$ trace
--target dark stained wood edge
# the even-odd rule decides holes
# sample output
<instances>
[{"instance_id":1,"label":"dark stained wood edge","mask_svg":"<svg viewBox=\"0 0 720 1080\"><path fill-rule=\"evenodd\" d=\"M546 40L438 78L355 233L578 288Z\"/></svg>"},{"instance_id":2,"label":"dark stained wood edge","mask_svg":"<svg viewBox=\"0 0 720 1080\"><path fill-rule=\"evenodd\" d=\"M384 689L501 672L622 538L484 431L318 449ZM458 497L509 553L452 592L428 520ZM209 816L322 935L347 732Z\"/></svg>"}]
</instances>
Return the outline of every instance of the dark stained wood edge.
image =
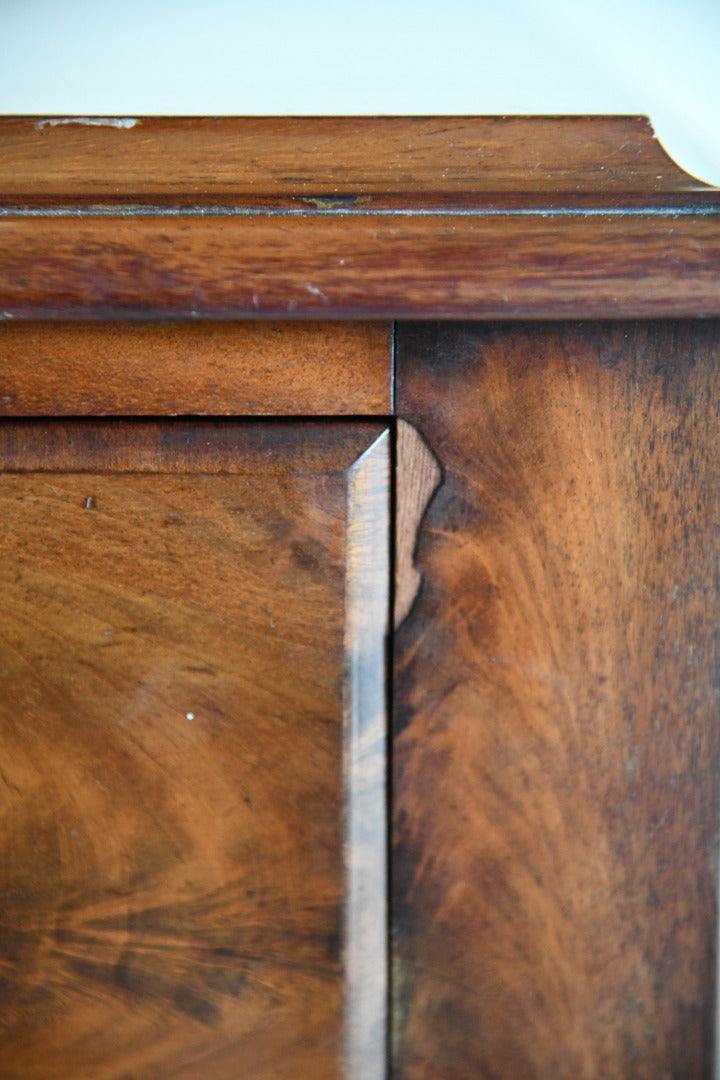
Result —
<instances>
[{"instance_id":1,"label":"dark stained wood edge","mask_svg":"<svg viewBox=\"0 0 720 1080\"><path fill-rule=\"evenodd\" d=\"M387 749L386 650L389 624L390 432L386 429L349 469L346 562L345 692L344 697L345 734L344 741L346 890L344 948L345 974L344 1050L344 1080L385 1080L387 1070L388 928L387 893Z\"/></svg>"},{"instance_id":2,"label":"dark stained wood edge","mask_svg":"<svg viewBox=\"0 0 720 1080\"><path fill-rule=\"evenodd\" d=\"M265 472L286 471L288 456L294 454L296 474L333 471L339 467L349 468L364 451L370 439L379 437L385 428L381 421L285 420L223 419L71 419L65 420L4 418L0 425L0 449L3 453L0 471L18 473L111 472L120 473L249 473L261 465Z\"/></svg>"},{"instance_id":3,"label":"dark stained wood edge","mask_svg":"<svg viewBox=\"0 0 720 1080\"><path fill-rule=\"evenodd\" d=\"M372 195L501 192L691 192L707 186L684 172L661 147L647 118L639 116L239 117L69 117L7 117L0 121L0 199L158 197L197 195L201 197Z\"/></svg>"}]
</instances>

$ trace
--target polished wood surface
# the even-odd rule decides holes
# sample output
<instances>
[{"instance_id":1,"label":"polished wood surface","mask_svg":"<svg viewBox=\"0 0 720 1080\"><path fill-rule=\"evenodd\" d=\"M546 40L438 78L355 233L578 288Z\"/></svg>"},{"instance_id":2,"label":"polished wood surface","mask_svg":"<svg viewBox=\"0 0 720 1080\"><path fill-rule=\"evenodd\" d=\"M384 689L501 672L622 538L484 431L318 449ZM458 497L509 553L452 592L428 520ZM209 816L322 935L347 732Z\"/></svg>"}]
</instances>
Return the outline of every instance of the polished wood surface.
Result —
<instances>
[{"instance_id":1,"label":"polished wood surface","mask_svg":"<svg viewBox=\"0 0 720 1080\"><path fill-rule=\"evenodd\" d=\"M207 322L184 325L169 323L23 323L0 320L0 415L143 415L194 414L274 415L387 415L391 408L390 326L377 323L323 323Z\"/></svg>"},{"instance_id":2,"label":"polished wood surface","mask_svg":"<svg viewBox=\"0 0 720 1080\"><path fill-rule=\"evenodd\" d=\"M687 175L667 157L643 118L41 118L0 121L0 684L0 1074L10 1080L383 1079L390 949L393 1069L398 1080L636 1080L711 1076L715 1055L718 808L718 349L720 305L720 193ZM396 732L393 771L394 856L389 869L394 936L386 938L384 702L393 691ZM384 681L389 590L396 600L395 672ZM387 477L394 460L395 569L390 589ZM281 417L347 416L337 424ZM147 419L76 421L103 414ZM218 418L256 414L263 424Z\"/></svg>"},{"instance_id":3,"label":"polished wood surface","mask_svg":"<svg viewBox=\"0 0 720 1080\"><path fill-rule=\"evenodd\" d=\"M675 210L631 215L609 211L598 215L550 210L536 213L396 215L304 213L290 218L279 215L196 217L7 218L2 222L3 247L0 251L0 316L16 318L362 318L474 318L705 315L720 315L720 202L710 210L677 216Z\"/></svg>"},{"instance_id":4,"label":"polished wood surface","mask_svg":"<svg viewBox=\"0 0 720 1080\"><path fill-rule=\"evenodd\" d=\"M701 190L704 184L682 171L666 154L645 117L435 117L115 118L32 117L4 118L0 124L0 199L87 197L106 200L125 196L137 199L171 195L220 198L272 195L385 195L446 191L455 193L548 191L552 192L687 192Z\"/></svg>"},{"instance_id":5,"label":"polished wood surface","mask_svg":"<svg viewBox=\"0 0 720 1080\"><path fill-rule=\"evenodd\" d=\"M345 1029L352 1012L342 945L349 889L344 864L361 858L343 824L343 803L355 797L348 784L368 781L362 769L343 773L351 730L345 710L374 683L385 681L369 659L361 671L353 654L358 637L382 659L387 606L367 613L363 631L347 627L358 620L346 593L364 533L376 542L381 529L382 477L368 496L354 490L357 462L384 432L378 423L5 420L0 447L0 575L4 597L0 619L0 678L2 914L0 918L0 1073L9 1080L138 1077L237 1078L340 1077ZM381 895L375 913L383 926L385 906Z\"/></svg>"},{"instance_id":6,"label":"polished wood surface","mask_svg":"<svg viewBox=\"0 0 720 1080\"><path fill-rule=\"evenodd\" d=\"M129 124L82 122L63 117L0 121L0 319L326 319L720 316L720 192L683 173L666 155L641 117L488 118L139 119Z\"/></svg>"},{"instance_id":7,"label":"polished wood surface","mask_svg":"<svg viewBox=\"0 0 720 1080\"><path fill-rule=\"evenodd\" d=\"M419 428L445 472L421 528L417 558L423 581L414 609L397 634L395 681L395 1067L397 1077L430 1080L712 1077L716 997L720 665L718 661L719 573L720 327L716 321L400 326L398 341L398 410Z\"/></svg>"}]
</instances>

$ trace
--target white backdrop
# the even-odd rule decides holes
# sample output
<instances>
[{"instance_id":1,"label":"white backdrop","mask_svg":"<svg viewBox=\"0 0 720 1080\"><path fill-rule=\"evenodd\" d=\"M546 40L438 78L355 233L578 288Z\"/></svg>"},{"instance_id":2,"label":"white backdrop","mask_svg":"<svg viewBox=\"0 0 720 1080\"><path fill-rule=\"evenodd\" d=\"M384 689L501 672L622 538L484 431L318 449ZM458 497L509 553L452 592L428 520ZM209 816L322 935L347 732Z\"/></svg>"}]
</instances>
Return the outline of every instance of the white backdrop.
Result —
<instances>
[{"instance_id":1,"label":"white backdrop","mask_svg":"<svg viewBox=\"0 0 720 1080\"><path fill-rule=\"evenodd\" d=\"M474 0L368 0L358 3L311 0L235 0L0 0L0 112L69 115L226 114L649 113L667 150L689 171L720 186L720 0Z\"/></svg>"}]
</instances>

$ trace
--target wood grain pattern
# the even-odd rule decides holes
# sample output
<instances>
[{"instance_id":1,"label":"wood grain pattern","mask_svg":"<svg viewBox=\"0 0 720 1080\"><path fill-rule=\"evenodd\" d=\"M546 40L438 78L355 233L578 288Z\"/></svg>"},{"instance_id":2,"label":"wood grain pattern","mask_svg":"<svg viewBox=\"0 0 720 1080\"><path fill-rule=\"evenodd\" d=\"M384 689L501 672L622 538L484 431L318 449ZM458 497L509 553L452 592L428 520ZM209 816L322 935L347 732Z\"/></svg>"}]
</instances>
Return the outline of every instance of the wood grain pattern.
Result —
<instances>
[{"instance_id":1,"label":"wood grain pattern","mask_svg":"<svg viewBox=\"0 0 720 1080\"><path fill-rule=\"evenodd\" d=\"M306 415L388 414L391 404L389 326L375 323L211 323L34 323L0 322L0 415L149 415L157 414Z\"/></svg>"},{"instance_id":2,"label":"wood grain pattern","mask_svg":"<svg viewBox=\"0 0 720 1080\"><path fill-rule=\"evenodd\" d=\"M685 215L649 213L592 215L547 211L529 217L522 214L337 215L194 217L6 218L0 222L0 313L13 318L356 318L369 319L425 317L452 318L681 315L720 315L720 203L714 209Z\"/></svg>"},{"instance_id":3,"label":"wood grain pattern","mask_svg":"<svg viewBox=\"0 0 720 1080\"><path fill-rule=\"evenodd\" d=\"M2 613L0 619L1 824L0 1031L2 1075L10 1080L130 1077L247 1078L341 1076L343 1010L342 913L346 891L342 811L343 705L347 641L345 588L349 493L348 469L384 429L378 424L4 421L0 459Z\"/></svg>"},{"instance_id":4,"label":"wood grain pattern","mask_svg":"<svg viewBox=\"0 0 720 1080\"><path fill-rule=\"evenodd\" d=\"M45 119L9 119L0 124L0 319L468 318L720 315L720 194L683 173L667 156L644 119L623 117L139 119L130 125Z\"/></svg>"},{"instance_id":5,"label":"wood grain pattern","mask_svg":"<svg viewBox=\"0 0 720 1080\"><path fill-rule=\"evenodd\" d=\"M688 192L704 186L681 170L664 152L645 117L516 117L127 118L125 124L82 122L82 118L4 118L0 124L0 198L87 197L215 196L385 194L446 190L455 193L526 191L541 188L552 193L582 190Z\"/></svg>"},{"instance_id":6,"label":"wood grain pattern","mask_svg":"<svg viewBox=\"0 0 720 1080\"><path fill-rule=\"evenodd\" d=\"M394 625L396 629L409 614L420 587L421 577L415 565L415 551L419 526L428 504L441 480L441 470L437 460L415 428L404 420L398 420L396 426L396 490Z\"/></svg>"},{"instance_id":7,"label":"wood grain pattern","mask_svg":"<svg viewBox=\"0 0 720 1080\"><path fill-rule=\"evenodd\" d=\"M421 430L446 473L422 528L418 557L424 580L418 603L397 635L395 780L396 1076L416 1080L707 1077L713 1072L716 991L720 679L718 558L720 419L720 325L666 321L657 323L401 326L398 344L398 409Z\"/></svg>"}]
</instances>

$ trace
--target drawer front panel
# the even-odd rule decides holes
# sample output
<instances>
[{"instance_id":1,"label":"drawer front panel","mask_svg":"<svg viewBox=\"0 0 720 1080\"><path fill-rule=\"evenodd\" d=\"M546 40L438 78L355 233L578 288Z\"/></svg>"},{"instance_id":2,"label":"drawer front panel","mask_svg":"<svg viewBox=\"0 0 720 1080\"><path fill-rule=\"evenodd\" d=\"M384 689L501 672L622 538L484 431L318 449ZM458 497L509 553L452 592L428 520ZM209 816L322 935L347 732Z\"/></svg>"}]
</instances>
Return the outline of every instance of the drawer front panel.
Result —
<instances>
[{"instance_id":1,"label":"drawer front panel","mask_svg":"<svg viewBox=\"0 0 720 1080\"><path fill-rule=\"evenodd\" d=\"M354 906L346 870L356 857L344 820L364 765L346 768L352 720L361 729L365 718L346 690L354 629L347 561L356 563L363 507L353 503L358 457L378 457L381 425L7 421L2 429L0 569L3 597L0 633L2 771L0 833L3 896L0 1034L4 1077L159 1076L211 1078L338 1077L353 1046L348 1027L369 998L346 961L345 925L362 917L384 944L384 895L369 913ZM381 659L386 611L372 628ZM360 677L384 681L368 660ZM372 791L384 828L382 788ZM379 537L386 521L364 522ZM383 834L371 838L383 853Z\"/></svg>"}]
</instances>

